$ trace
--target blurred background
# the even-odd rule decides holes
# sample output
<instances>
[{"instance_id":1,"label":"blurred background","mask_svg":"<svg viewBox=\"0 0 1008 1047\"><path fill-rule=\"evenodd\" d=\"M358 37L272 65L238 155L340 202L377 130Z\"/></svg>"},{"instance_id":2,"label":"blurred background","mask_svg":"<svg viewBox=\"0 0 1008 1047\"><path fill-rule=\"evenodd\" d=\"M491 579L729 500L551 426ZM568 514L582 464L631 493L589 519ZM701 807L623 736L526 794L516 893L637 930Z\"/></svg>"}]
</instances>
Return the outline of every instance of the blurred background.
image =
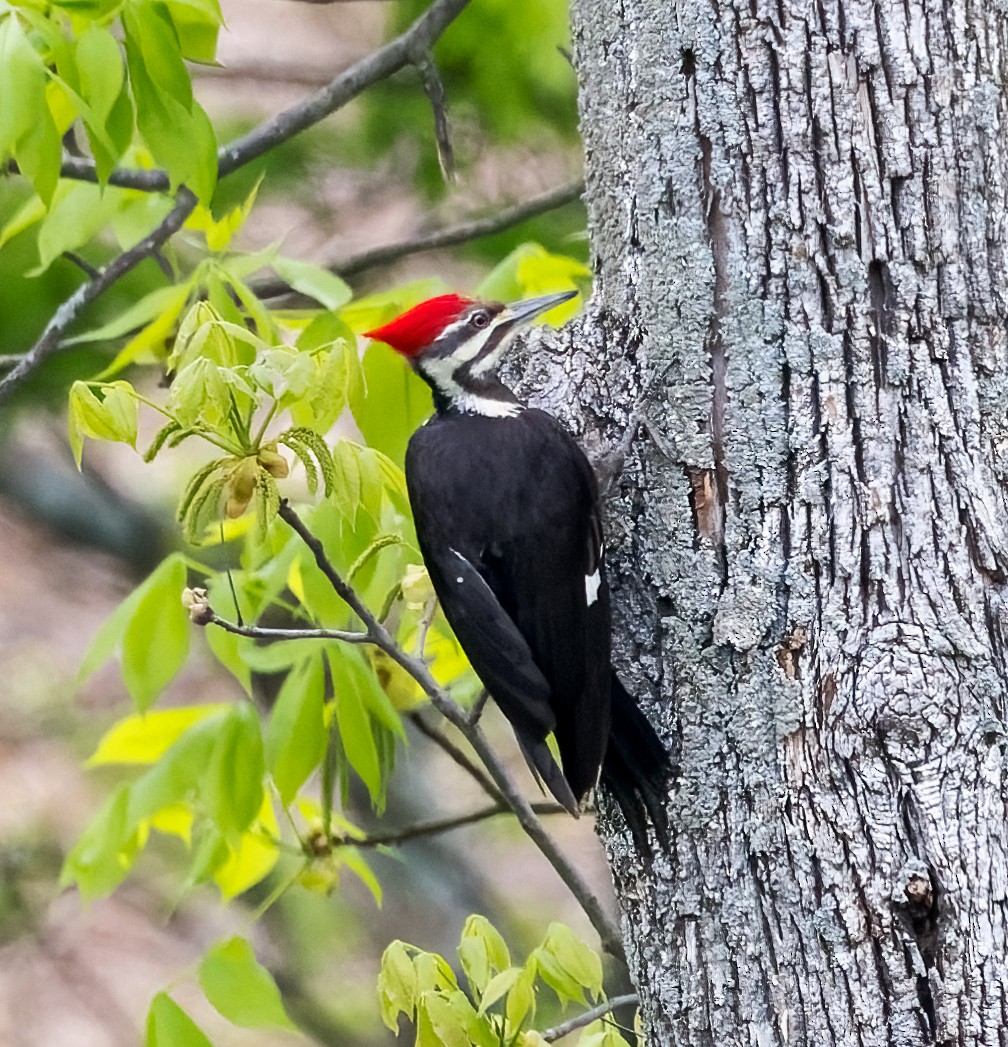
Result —
<instances>
[{"instance_id":1,"label":"blurred background","mask_svg":"<svg viewBox=\"0 0 1008 1047\"><path fill-rule=\"evenodd\" d=\"M58 886L62 860L114 778L82 766L108 724L129 713L129 702L114 665L77 686L77 667L102 621L149 570L179 542L173 513L185 467L150 469L124 447L89 443L83 474L74 468L66 439L65 393L74 379L94 376L108 360L110 348L99 344L58 355L0 413L0 819L0 1046L124 1047L141 1040L143 1017L154 993L179 981L176 996L218 1045L304 1043L303 1037L238 1031L182 985L209 944L228 933L247 933L262 892L223 908L210 887L181 897L172 844L159 841L113 898L89 905ZM430 105L411 70L373 89L338 114L223 183L219 194L238 203L262 176L257 202L239 246L252 249L283 240L284 254L325 264L516 203L580 178L581 162L576 123L576 87L563 0L474 0L435 48L447 93L458 176L448 185L439 166ZM381 951L395 937L453 956L466 915L480 911L496 922L519 955L540 940L550 919L564 919L594 945L595 936L556 875L509 820L499 819L373 856L384 892L381 909L359 882L343 882L330 894L289 891L255 929L257 953L276 975L293 1016L318 1043L360 1045L392 1042L378 1017L375 983ZM408 24L425 3L223 0L227 29L220 38L219 67L196 70L196 90L224 142L302 97ZM461 292L473 287L514 247L529 240L584 261L584 212L576 201L500 233L446 252L418 254L349 278L360 294L436 275ZM61 258L40 276L25 280L39 249L30 229L0 247L0 326L3 355L24 351L81 277L77 266ZM388 825L405 825L430 815L469 811L483 803L468 778L414 732L389 792ZM161 706L233 699L239 690L194 638L198 650L161 700ZM603 855L587 819L549 823L601 895L611 894ZM86 320L93 327L114 317L158 283L157 267L148 261L106 294ZM18 178L0 180L0 227L30 195ZM493 710L487 718L502 751L515 752L511 733ZM519 757L515 774L529 782Z\"/></svg>"}]
</instances>

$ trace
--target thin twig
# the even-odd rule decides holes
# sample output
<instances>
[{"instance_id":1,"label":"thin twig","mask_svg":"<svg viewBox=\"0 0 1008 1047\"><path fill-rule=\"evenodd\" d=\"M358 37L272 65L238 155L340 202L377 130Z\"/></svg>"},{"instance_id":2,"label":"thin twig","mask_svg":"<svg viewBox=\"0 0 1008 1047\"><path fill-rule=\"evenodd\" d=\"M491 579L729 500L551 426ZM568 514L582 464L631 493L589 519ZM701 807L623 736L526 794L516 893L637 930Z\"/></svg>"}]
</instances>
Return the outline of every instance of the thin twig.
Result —
<instances>
[{"instance_id":1,"label":"thin twig","mask_svg":"<svg viewBox=\"0 0 1008 1047\"><path fill-rule=\"evenodd\" d=\"M96 279L99 274L99 270L80 255L71 251L64 251L63 257L79 268L90 279Z\"/></svg>"},{"instance_id":2,"label":"thin twig","mask_svg":"<svg viewBox=\"0 0 1008 1047\"><path fill-rule=\"evenodd\" d=\"M427 639L429 634L438 605L437 597L432 597L428 602L425 608L419 624L419 633L416 648L416 654L421 660L425 660L425 652Z\"/></svg>"},{"instance_id":3,"label":"thin twig","mask_svg":"<svg viewBox=\"0 0 1008 1047\"><path fill-rule=\"evenodd\" d=\"M477 698L473 705L467 712L467 719L470 724L475 724L479 722L489 697L489 692L483 688Z\"/></svg>"},{"instance_id":4,"label":"thin twig","mask_svg":"<svg viewBox=\"0 0 1008 1047\"><path fill-rule=\"evenodd\" d=\"M347 845L362 848L368 848L382 846L397 846L416 839L441 834L502 815L512 814L511 809L502 803L460 815L450 816L383 833L370 834L362 838L345 837L333 839L333 846ZM552 815L566 813L564 808L555 803L539 803L532 806L537 815Z\"/></svg>"},{"instance_id":5,"label":"thin twig","mask_svg":"<svg viewBox=\"0 0 1008 1047\"><path fill-rule=\"evenodd\" d=\"M119 255L99 271L95 277L81 285L56 311L34 345L0 381L0 402L7 398L20 383L49 357L59 350L61 341L66 331L86 307L140 262L154 254L183 224L196 205L196 197L183 185L176 193L175 206L155 229L130 249Z\"/></svg>"},{"instance_id":6,"label":"thin twig","mask_svg":"<svg viewBox=\"0 0 1008 1047\"><path fill-rule=\"evenodd\" d=\"M352 65L324 86L285 110L265 120L250 132L221 147L218 151L218 175L222 178L317 123L345 105L368 87L391 76L414 61L416 55L427 51L468 4L469 0L436 0L402 34ZM108 183L115 186L146 191L166 191L169 187L169 176L164 170L117 168L109 174ZM92 161L70 157L63 160L61 177L97 182L97 171Z\"/></svg>"},{"instance_id":7,"label":"thin twig","mask_svg":"<svg viewBox=\"0 0 1008 1047\"><path fill-rule=\"evenodd\" d=\"M226 620L211 611L209 617L204 621L208 625L215 625L232 634L258 639L282 640L307 639L335 640L352 644L374 643L373 639L368 633L352 631L323 629L275 628L243 625Z\"/></svg>"},{"instance_id":8,"label":"thin twig","mask_svg":"<svg viewBox=\"0 0 1008 1047\"><path fill-rule=\"evenodd\" d=\"M571 891L599 935L603 948L616 957L624 957L618 924L605 909L587 882L545 829L529 802L513 782L503 762L488 741L479 726L468 722L465 710L437 683L424 663L404 652L331 563L320 541L308 528L286 500L281 500L278 514L301 538L312 552L318 566L337 593L359 617L376 644L417 681L439 713L460 730L474 750L507 804L514 812L520 824Z\"/></svg>"},{"instance_id":9,"label":"thin twig","mask_svg":"<svg viewBox=\"0 0 1008 1047\"><path fill-rule=\"evenodd\" d=\"M549 1042L553 1042L573 1032L586 1026L623 1006L640 1003L637 993L615 996L594 1008L542 1032L540 1037Z\"/></svg>"},{"instance_id":10,"label":"thin twig","mask_svg":"<svg viewBox=\"0 0 1008 1047\"><path fill-rule=\"evenodd\" d=\"M446 182L453 182L456 174L453 148L450 137L447 110L446 93L440 73L429 51L416 56L414 62L421 76L424 89L432 108L434 119L435 138L440 166Z\"/></svg>"},{"instance_id":11,"label":"thin twig","mask_svg":"<svg viewBox=\"0 0 1008 1047\"><path fill-rule=\"evenodd\" d=\"M504 804L504 798L491 779L450 739L431 725L417 712L408 714L411 721L419 731L441 748L457 765L467 772L494 801L500 804Z\"/></svg>"},{"instance_id":12,"label":"thin twig","mask_svg":"<svg viewBox=\"0 0 1008 1047\"><path fill-rule=\"evenodd\" d=\"M578 181L561 186L523 202L484 217L473 219L351 255L328 266L331 272L344 277L351 276L375 267L384 266L414 254L446 248L498 233L539 215L572 203L580 198L584 190L584 182ZM251 282L252 289L259 297L268 298L288 293L292 288L279 277L266 277Z\"/></svg>"}]
</instances>

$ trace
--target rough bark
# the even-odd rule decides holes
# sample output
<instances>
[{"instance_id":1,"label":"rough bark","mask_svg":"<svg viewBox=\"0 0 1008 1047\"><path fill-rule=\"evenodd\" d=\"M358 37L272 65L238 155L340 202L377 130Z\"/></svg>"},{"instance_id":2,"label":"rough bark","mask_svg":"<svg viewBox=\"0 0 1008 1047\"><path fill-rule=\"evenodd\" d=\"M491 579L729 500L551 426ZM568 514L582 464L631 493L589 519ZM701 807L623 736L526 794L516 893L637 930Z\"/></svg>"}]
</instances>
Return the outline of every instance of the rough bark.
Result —
<instances>
[{"instance_id":1,"label":"rough bark","mask_svg":"<svg viewBox=\"0 0 1008 1047\"><path fill-rule=\"evenodd\" d=\"M627 951L654 1044L1008 1044L1008 882L1005 749L1008 388L1006 206L1008 19L1003 3L943 0L778 0L573 0L596 292L571 356L533 354L525 382L585 433L613 433L642 398L653 430L637 443L610 507L610 561L626 675L678 751L679 771L670 801L674 842L671 855L634 856L614 815L601 821L623 910Z\"/></svg>"}]
</instances>

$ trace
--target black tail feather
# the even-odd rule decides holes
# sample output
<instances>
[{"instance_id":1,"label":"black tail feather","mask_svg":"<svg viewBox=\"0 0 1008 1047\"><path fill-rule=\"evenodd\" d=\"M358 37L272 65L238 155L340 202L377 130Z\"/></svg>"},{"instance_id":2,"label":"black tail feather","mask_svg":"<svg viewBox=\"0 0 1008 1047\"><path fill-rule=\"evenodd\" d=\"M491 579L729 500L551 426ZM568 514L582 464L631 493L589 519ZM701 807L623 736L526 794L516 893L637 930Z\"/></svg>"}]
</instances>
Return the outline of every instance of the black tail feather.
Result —
<instances>
[{"instance_id":1,"label":"black tail feather","mask_svg":"<svg viewBox=\"0 0 1008 1047\"><path fill-rule=\"evenodd\" d=\"M651 821L663 850L670 851L669 825L667 813L668 787L672 771L671 757L651 725L613 672L612 679L612 724L610 738L601 773L601 780L619 805L639 851L646 853L650 850L647 833L647 819Z\"/></svg>"},{"instance_id":2,"label":"black tail feather","mask_svg":"<svg viewBox=\"0 0 1008 1047\"><path fill-rule=\"evenodd\" d=\"M580 808L568 783L545 741L536 741L525 739L516 732L519 747L532 774L540 788L546 787L556 800L572 815L576 818L580 817Z\"/></svg>"}]
</instances>

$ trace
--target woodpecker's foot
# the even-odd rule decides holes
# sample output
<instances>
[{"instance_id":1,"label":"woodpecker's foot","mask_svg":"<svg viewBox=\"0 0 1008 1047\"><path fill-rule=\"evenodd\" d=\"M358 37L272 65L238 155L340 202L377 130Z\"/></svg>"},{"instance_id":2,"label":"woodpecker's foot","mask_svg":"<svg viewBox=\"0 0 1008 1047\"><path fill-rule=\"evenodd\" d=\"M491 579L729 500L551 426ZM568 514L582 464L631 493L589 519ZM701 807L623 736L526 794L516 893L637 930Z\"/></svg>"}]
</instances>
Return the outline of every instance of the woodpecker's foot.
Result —
<instances>
[{"instance_id":1,"label":"woodpecker's foot","mask_svg":"<svg viewBox=\"0 0 1008 1047\"><path fill-rule=\"evenodd\" d=\"M675 456L674 448L651 421L642 409L637 409L631 415L627 426L619 442L614 449L591 461L599 483L601 497L605 498L611 490L615 482L623 474L626 457L638 434L639 430L643 428L661 454L670 460L674 460Z\"/></svg>"},{"instance_id":2,"label":"woodpecker's foot","mask_svg":"<svg viewBox=\"0 0 1008 1047\"><path fill-rule=\"evenodd\" d=\"M479 722L489 697L488 690L482 689L473 706L467 713L465 718L468 726L474 726Z\"/></svg>"}]
</instances>

